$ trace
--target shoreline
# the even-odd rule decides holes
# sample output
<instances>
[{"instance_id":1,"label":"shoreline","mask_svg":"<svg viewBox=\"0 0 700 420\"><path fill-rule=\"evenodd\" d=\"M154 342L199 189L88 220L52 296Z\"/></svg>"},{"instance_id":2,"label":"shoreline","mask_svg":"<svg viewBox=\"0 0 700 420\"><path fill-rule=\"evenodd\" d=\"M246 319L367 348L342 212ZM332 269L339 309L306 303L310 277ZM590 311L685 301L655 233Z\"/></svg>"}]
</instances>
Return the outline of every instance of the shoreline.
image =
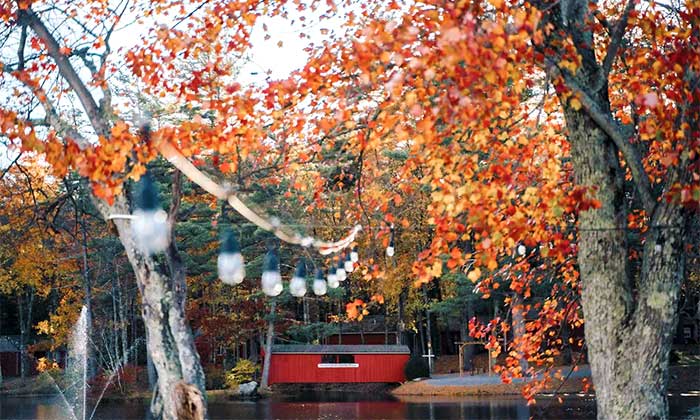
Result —
<instances>
[{"instance_id":1,"label":"shoreline","mask_svg":"<svg viewBox=\"0 0 700 420\"><path fill-rule=\"evenodd\" d=\"M473 376L445 375L439 375L432 378L427 378L417 381L407 381L391 391L392 395L398 397L421 396L488 396L501 395L511 397L521 395L522 388L527 382L521 380L506 384L500 381L499 375L490 376L484 375ZM700 366L689 366L677 365L669 367L669 380L667 392L671 394L680 394L686 392L700 392ZM590 371L583 365L581 370L564 381L552 378L552 384L538 394L544 396L553 392L573 394L590 397L596 395L593 386L587 393L582 393L585 378L590 383Z\"/></svg>"},{"instance_id":2,"label":"shoreline","mask_svg":"<svg viewBox=\"0 0 700 420\"><path fill-rule=\"evenodd\" d=\"M212 402L221 402L239 400L252 400L311 392L331 393L336 392L359 394L375 397L380 393L399 398L415 396L489 396L520 397L522 389L526 382L517 380L507 384L500 381L500 376L496 375L491 376L485 375L463 376L453 375L440 375L415 381L408 381L401 384L358 384L350 389L344 384L293 384L273 386L272 392L259 393L252 397L241 397L236 390L226 389L207 390L207 401ZM0 396L36 398L46 398L58 395L55 385L39 377L6 379L0 391ZM668 395L690 393L700 395L700 365L676 365L669 368ZM590 371L583 365L580 369L563 382L554 378L549 386L538 394L544 396L553 392L573 394L584 397L594 396L594 388L583 394L584 379L590 381ZM116 392L104 394L102 400L115 402L127 400L138 400L148 404L151 398L151 393L147 391L139 391L126 394Z\"/></svg>"}]
</instances>

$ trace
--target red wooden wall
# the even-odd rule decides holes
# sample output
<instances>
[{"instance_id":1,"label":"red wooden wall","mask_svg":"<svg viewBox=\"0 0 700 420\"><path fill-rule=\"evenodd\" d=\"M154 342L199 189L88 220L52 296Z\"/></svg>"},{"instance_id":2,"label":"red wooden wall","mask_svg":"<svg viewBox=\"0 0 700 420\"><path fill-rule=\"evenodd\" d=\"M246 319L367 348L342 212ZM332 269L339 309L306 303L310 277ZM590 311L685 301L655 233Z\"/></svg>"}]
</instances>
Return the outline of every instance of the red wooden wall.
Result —
<instances>
[{"instance_id":1,"label":"red wooden wall","mask_svg":"<svg viewBox=\"0 0 700 420\"><path fill-rule=\"evenodd\" d=\"M20 356L20 352L0 352L0 362L2 370L2 374L5 376L20 376L20 362L19 360Z\"/></svg>"},{"instance_id":2,"label":"red wooden wall","mask_svg":"<svg viewBox=\"0 0 700 420\"><path fill-rule=\"evenodd\" d=\"M269 383L367 383L371 382L388 383L405 382L404 367L409 358L409 354L354 354L354 360L358 367L345 367L319 368L317 364L321 363L322 354L273 353L271 360Z\"/></svg>"}]
</instances>

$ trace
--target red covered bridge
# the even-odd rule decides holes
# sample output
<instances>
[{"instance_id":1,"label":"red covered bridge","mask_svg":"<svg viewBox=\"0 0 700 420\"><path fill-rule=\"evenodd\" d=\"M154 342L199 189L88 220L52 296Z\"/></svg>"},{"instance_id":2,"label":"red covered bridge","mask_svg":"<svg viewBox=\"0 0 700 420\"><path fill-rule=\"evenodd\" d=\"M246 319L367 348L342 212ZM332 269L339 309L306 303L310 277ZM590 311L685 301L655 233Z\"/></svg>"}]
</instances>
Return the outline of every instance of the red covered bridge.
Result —
<instances>
[{"instance_id":1,"label":"red covered bridge","mask_svg":"<svg viewBox=\"0 0 700 420\"><path fill-rule=\"evenodd\" d=\"M284 383L393 383L405 381L404 367L410 356L410 351L407 346L397 345L274 345L272 349L269 384Z\"/></svg>"}]
</instances>

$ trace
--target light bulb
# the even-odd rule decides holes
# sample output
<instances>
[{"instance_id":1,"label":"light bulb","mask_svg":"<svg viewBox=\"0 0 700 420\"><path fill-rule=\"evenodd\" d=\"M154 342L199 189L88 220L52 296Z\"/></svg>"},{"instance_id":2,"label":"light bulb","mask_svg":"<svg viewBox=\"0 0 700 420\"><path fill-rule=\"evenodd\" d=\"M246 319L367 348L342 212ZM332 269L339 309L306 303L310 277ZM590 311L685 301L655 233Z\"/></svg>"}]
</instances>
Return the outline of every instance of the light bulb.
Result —
<instances>
[{"instance_id":1,"label":"light bulb","mask_svg":"<svg viewBox=\"0 0 700 420\"><path fill-rule=\"evenodd\" d=\"M338 281L345 281L347 277L347 274L344 268L339 263L339 266L336 271L336 277Z\"/></svg>"},{"instance_id":2,"label":"light bulb","mask_svg":"<svg viewBox=\"0 0 700 420\"><path fill-rule=\"evenodd\" d=\"M354 263L349 259L344 262L344 268L347 273L349 273L353 272L354 268Z\"/></svg>"},{"instance_id":3,"label":"light bulb","mask_svg":"<svg viewBox=\"0 0 700 420\"><path fill-rule=\"evenodd\" d=\"M218 274L221 281L227 284L232 285L240 284L245 279L245 268L242 255L239 253L221 253L218 257L217 262Z\"/></svg>"},{"instance_id":4,"label":"light bulb","mask_svg":"<svg viewBox=\"0 0 700 420\"><path fill-rule=\"evenodd\" d=\"M293 296L297 297L301 297L305 295L307 290L306 289L306 280L303 278L294 276L290 282L290 292Z\"/></svg>"},{"instance_id":5,"label":"light bulb","mask_svg":"<svg viewBox=\"0 0 700 420\"><path fill-rule=\"evenodd\" d=\"M521 256L525 255L526 251L526 247L524 245L520 244L517 248L517 253Z\"/></svg>"},{"instance_id":6,"label":"light bulb","mask_svg":"<svg viewBox=\"0 0 700 420\"><path fill-rule=\"evenodd\" d=\"M133 214L134 218L131 224L131 230L135 240L137 248L146 255L150 255L164 251L169 246L169 232L167 220L167 213L161 209L136 209Z\"/></svg>"},{"instance_id":7,"label":"light bulb","mask_svg":"<svg viewBox=\"0 0 700 420\"><path fill-rule=\"evenodd\" d=\"M325 281L323 280L315 279L313 285L313 291L315 295L320 296L325 295L327 292L327 286Z\"/></svg>"},{"instance_id":8,"label":"light bulb","mask_svg":"<svg viewBox=\"0 0 700 420\"><path fill-rule=\"evenodd\" d=\"M327 280L330 286L331 281L332 282L337 282L337 279L336 272L335 268L331 267L328 272L327 276Z\"/></svg>"},{"instance_id":9,"label":"light bulb","mask_svg":"<svg viewBox=\"0 0 700 420\"><path fill-rule=\"evenodd\" d=\"M277 296L282 290L282 285L281 276L278 271L264 271L261 279L262 285L262 289L265 294L271 296Z\"/></svg>"},{"instance_id":10,"label":"light bulb","mask_svg":"<svg viewBox=\"0 0 700 420\"><path fill-rule=\"evenodd\" d=\"M331 277L329 274L328 281L328 287L333 288L333 289L338 288L340 283L339 282L336 276Z\"/></svg>"},{"instance_id":11,"label":"light bulb","mask_svg":"<svg viewBox=\"0 0 700 420\"><path fill-rule=\"evenodd\" d=\"M353 263L357 263L359 260L359 255L355 247L353 249L350 254L350 258Z\"/></svg>"},{"instance_id":12,"label":"light bulb","mask_svg":"<svg viewBox=\"0 0 700 420\"><path fill-rule=\"evenodd\" d=\"M391 245L386 248L386 255L389 257L393 257L395 253L395 250L393 246Z\"/></svg>"},{"instance_id":13,"label":"light bulb","mask_svg":"<svg viewBox=\"0 0 700 420\"><path fill-rule=\"evenodd\" d=\"M283 290L283 285L281 281L280 282L275 284L272 289L272 294L271 292L270 296L278 296Z\"/></svg>"}]
</instances>

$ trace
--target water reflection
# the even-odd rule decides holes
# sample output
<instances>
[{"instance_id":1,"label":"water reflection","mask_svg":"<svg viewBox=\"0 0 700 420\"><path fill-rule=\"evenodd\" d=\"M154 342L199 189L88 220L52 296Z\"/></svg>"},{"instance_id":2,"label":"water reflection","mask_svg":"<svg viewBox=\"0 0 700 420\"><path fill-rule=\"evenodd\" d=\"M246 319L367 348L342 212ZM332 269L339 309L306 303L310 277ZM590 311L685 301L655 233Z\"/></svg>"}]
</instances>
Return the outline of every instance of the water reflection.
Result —
<instances>
[{"instance_id":1,"label":"water reflection","mask_svg":"<svg viewBox=\"0 0 700 420\"><path fill-rule=\"evenodd\" d=\"M526 420L530 418L543 419L595 419L595 404L592 398L568 397L561 405L555 399L539 398L537 406L529 407L520 398L428 397L407 397L400 400L381 394L318 393L283 396L257 401L237 401L210 403L210 414L213 419L286 419L321 419L325 420L344 419L383 419L396 420L400 419L431 420L443 419L478 420ZM0 419L39 419L43 420L66 419L73 417L57 397L28 398L0 397ZM146 414L146 403L103 401L97 409L95 419L143 419ZM671 417L676 419L685 418L689 410L700 403L700 397L675 397L670 399Z\"/></svg>"}]
</instances>

